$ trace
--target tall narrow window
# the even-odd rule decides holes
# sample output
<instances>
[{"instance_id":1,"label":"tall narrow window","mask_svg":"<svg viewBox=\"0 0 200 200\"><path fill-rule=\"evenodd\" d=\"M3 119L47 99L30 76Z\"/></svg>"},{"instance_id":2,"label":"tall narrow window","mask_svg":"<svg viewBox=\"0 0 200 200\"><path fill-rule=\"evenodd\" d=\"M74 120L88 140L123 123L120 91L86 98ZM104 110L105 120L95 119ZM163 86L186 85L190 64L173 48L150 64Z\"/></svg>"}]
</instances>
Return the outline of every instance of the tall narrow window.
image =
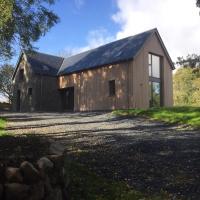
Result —
<instances>
[{"instance_id":1,"label":"tall narrow window","mask_svg":"<svg viewBox=\"0 0 200 200\"><path fill-rule=\"evenodd\" d=\"M28 88L28 96L32 96L32 88Z\"/></svg>"},{"instance_id":2,"label":"tall narrow window","mask_svg":"<svg viewBox=\"0 0 200 200\"><path fill-rule=\"evenodd\" d=\"M109 96L114 96L116 91L115 90L115 80L110 80L109 83Z\"/></svg>"},{"instance_id":3,"label":"tall narrow window","mask_svg":"<svg viewBox=\"0 0 200 200\"><path fill-rule=\"evenodd\" d=\"M161 75L160 71L161 65L161 60L160 56L152 55L154 54L149 54L149 101L150 107L157 107L161 106Z\"/></svg>"},{"instance_id":4,"label":"tall narrow window","mask_svg":"<svg viewBox=\"0 0 200 200\"><path fill-rule=\"evenodd\" d=\"M22 80L24 79L24 69L20 69L19 74L19 79Z\"/></svg>"}]
</instances>

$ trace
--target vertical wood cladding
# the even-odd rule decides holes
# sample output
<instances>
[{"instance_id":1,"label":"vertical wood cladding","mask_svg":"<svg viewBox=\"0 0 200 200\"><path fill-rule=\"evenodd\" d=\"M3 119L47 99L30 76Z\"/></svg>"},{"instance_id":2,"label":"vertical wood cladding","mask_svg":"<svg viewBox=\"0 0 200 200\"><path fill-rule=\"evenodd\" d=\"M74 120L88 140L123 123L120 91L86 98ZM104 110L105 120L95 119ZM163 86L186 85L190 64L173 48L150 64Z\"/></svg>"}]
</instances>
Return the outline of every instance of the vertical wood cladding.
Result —
<instances>
[{"instance_id":1,"label":"vertical wood cladding","mask_svg":"<svg viewBox=\"0 0 200 200\"><path fill-rule=\"evenodd\" d=\"M129 103L129 96L128 85L129 81L128 75L129 69L132 65L132 61L119 64L102 67L94 70L89 70L82 72L65 76L61 76L59 79L59 84L60 88L74 87L75 107L75 111L81 111L104 110L110 110L118 108L125 109L129 108L128 101ZM116 94L110 97L109 90L109 81L115 80L115 88Z\"/></svg>"},{"instance_id":2,"label":"vertical wood cladding","mask_svg":"<svg viewBox=\"0 0 200 200\"><path fill-rule=\"evenodd\" d=\"M39 111L60 111L61 108L60 103L60 94L58 88L58 78L56 77L43 76L34 73L29 65L26 60L26 57L24 56L19 64L16 75L13 81L14 85L13 98L13 103L12 105L13 111L17 111L17 92L20 91L20 111L22 112ZM23 74L19 75L22 69L24 71L24 75L23 80L19 77ZM29 88L32 88L32 95L29 95Z\"/></svg>"},{"instance_id":3,"label":"vertical wood cladding","mask_svg":"<svg viewBox=\"0 0 200 200\"><path fill-rule=\"evenodd\" d=\"M59 77L59 88L63 89L69 87L74 87L75 91L74 94L75 102L75 111L109 110L117 109L140 108L149 108L149 89L148 54L153 53L162 57L163 63L162 68L162 86L163 90L162 92L163 106L173 106L172 75L172 69L168 61L164 51L159 42L155 33L146 43L134 60L113 65L103 67L95 69L72 74ZM116 96L109 96L109 80L115 80L116 86Z\"/></svg>"},{"instance_id":4,"label":"vertical wood cladding","mask_svg":"<svg viewBox=\"0 0 200 200\"><path fill-rule=\"evenodd\" d=\"M172 66L171 66L156 34L153 34L146 43L133 60L105 66L68 75L65 75L57 77L39 75L34 73L26 60L26 56L24 56L19 64L16 75L14 79L14 87L13 110L16 110L17 104L17 94L20 89L21 97L21 111L62 111L61 96L65 91L60 91L66 88L74 87L74 111L85 111L108 110L118 109L139 108L149 108L149 79L148 54L151 53L160 56L163 64L161 69L162 75L162 104L165 106L173 106L172 73ZM109 81L115 81L115 95L109 95ZM24 77L22 81L20 78L20 71L24 69ZM32 88L32 95L28 95L29 88Z\"/></svg>"}]
</instances>

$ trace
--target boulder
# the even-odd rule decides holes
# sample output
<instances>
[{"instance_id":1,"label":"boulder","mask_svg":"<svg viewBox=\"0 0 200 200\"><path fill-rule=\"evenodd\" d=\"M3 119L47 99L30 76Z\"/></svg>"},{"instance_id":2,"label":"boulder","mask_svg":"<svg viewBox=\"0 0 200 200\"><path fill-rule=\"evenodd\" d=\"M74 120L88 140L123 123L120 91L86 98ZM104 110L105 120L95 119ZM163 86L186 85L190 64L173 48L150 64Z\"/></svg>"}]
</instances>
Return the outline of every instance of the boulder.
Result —
<instances>
[{"instance_id":1,"label":"boulder","mask_svg":"<svg viewBox=\"0 0 200 200\"><path fill-rule=\"evenodd\" d=\"M44 182L44 186L45 192L46 194L50 194L51 193L53 189L49 178L50 177L46 176Z\"/></svg>"},{"instance_id":2,"label":"boulder","mask_svg":"<svg viewBox=\"0 0 200 200\"><path fill-rule=\"evenodd\" d=\"M41 180L41 176L39 172L30 162L24 161L25 162L21 163L20 168L20 170L23 176L24 182L28 184L33 184L39 182Z\"/></svg>"},{"instance_id":3,"label":"boulder","mask_svg":"<svg viewBox=\"0 0 200 200\"><path fill-rule=\"evenodd\" d=\"M62 155L49 155L48 158L50 160L53 162L55 170L56 169L61 169L63 167L64 163L64 156Z\"/></svg>"},{"instance_id":4,"label":"boulder","mask_svg":"<svg viewBox=\"0 0 200 200\"><path fill-rule=\"evenodd\" d=\"M45 199L46 200L63 200L62 192L60 188L56 188L54 189L53 189L51 193L49 193Z\"/></svg>"},{"instance_id":5,"label":"boulder","mask_svg":"<svg viewBox=\"0 0 200 200\"><path fill-rule=\"evenodd\" d=\"M55 141L52 143L51 144L49 148L49 153L51 154L62 155L65 149L65 146L59 142Z\"/></svg>"},{"instance_id":6,"label":"boulder","mask_svg":"<svg viewBox=\"0 0 200 200\"><path fill-rule=\"evenodd\" d=\"M4 166L0 164L0 183L4 183L5 181L5 166Z\"/></svg>"},{"instance_id":7,"label":"boulder","mask_svg":"<svg viewBox=\"0 0 200 200\"><path fill-rule=\"evenodd\" d=\"M42 181L36 184L32 185L31 186L30 196L29 200L42 200L44 197L45 195L44 184Z\"/></svg>"},{"instance_id":8,"label":"boulder","mask_svg":"<svg viewBox=\"0 0 200 200\"><path fill-rule=\"evenodd\" d=\"M15 183L21 183L23 182L23 178L21 173L19 169L20 168L8 167L7 167L5 171L6 182Z\"/></svg>"},{"instance_id":9,"label":"boulder","mask_svg":"<svg viewBox=\"0 0 200 200\"><path fill-rule=\"evenodd\" d=\"M27 200L29 198L30 186L22 184L16 183L8 183L10 184L5 184L5 200Z\"/></svg>"},{"instance_id":10,"label":"boulder","mask_svg":"<svg viewBox=\"0 0 200 200\"><path fill-rule=\"evenodd\" d=\"M54 163L46 157L44 157L40 158L37 162L37 164L39 168L40 169L44 171L46 171L50 170L54 167Z\"/></svg>"},{"instance_id":11,"label":"boulder","mask_svg":"<svg viewBox=\"0 0 200 200\"><path fill-rule=\"evenodd\" d=\"M2 197L3 195L3 186L4 185L0 184L0 199L4 198Z\"/></svg>"}]
</instances>

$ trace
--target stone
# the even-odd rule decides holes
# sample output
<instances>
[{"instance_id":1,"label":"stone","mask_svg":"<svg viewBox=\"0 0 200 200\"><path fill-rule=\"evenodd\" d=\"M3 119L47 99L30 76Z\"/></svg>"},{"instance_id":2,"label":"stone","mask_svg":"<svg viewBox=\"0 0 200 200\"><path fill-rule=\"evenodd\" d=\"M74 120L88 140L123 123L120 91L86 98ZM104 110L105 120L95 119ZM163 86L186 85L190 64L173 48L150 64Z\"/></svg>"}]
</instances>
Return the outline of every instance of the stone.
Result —
<instances>
[{"instance_id":1,"label":"stone","mask_svg":"<svg viewBox=\"0 0 200 200\"><path fill-rule=\"evenodd\" d=\"M5 181L5 167L4 166L0 164L0 183L4 183Z\"/></svg>"},{"instance_id":2,"label":"stone","mask_svg":"<svg viewBox=\"0 0 200 200\"><path fill-rule=\"evenodd\" d=\"M48 176L46 176L44 182L44 184L45 192L49 194L50 193L51 193L53 189L51 184L50 179Z\"/></svg>"},{"instance_id":3,"label":"stone","mask_svg":"<svg viewBox=\"0 0 200 200\"><path fill-rule=\"evenodd\" d=\"M39 183L32 185L31 186L30 196L29 200L41 200L43 199L45 195L44 184L41 180Z\"/></svg>"},{"instance_id":4,"label":"stone","mask_svg":"<svg viewBox=\"0 0 200 200\"><path fill-rule=\"evenodd\" d=\"M5 200L27 200L29 198L30 186L24 184L14 183L8 183L10 184L5 184Z\"/></svg>"},{"instance_id":5,"label":"stone","mask_svg":"<svg viewBox=\"0 0 200 200\"><path fill-rule=\"evenodd\" d=\"M15 183L21 183L23 182L23 178L21 173L19 169L20 168L8 167L7 167L5 171L6 182Z\"/></svg>"},{"instance_id":6,"label":"stone","mask_svg":"<svg viewBox=\"0 0 200 200\"><path fill-rule=\"evenodd\" d=\"M0 184L0 199L4 198L3 197L3 186L4 185Z\"/></svg>"},{"instance_id":7,"label":"stone","mask_svg":"<svg viewBox=\"0 0 200 200\"><path fill-rule=\"evenodd\" d=\"M49 153L51 154L62 155L65 149L65 148L66 147L59 142L55 141L52 143L51 144L49 148Z\"/></svg>"},{"instance_id":8,"label":"stone","mask_svg":"<svg viewBox=\"0 0 200 200\"><path fill-rule=\"evenodd\" d=\"M67 189L68 188L70 183L70 179L69 174L67 174L66 170L63 166L62 171L63 183L64 189Z\"/></svg>"},{"instance_id":9,"label":"stone","mask_svg":"<svg viewBox=\"0 0 200 200\"><path fill-rule=\"evenodd\" d=\"M54 165L54 168L59 169L61 169L63 167L64 163L64 156L62 155L52 155L48 156L48 159L52 161Z\"/></svg>"},{"instance_id":10,"label":"stone","mask_svg":"<svg viewBox=\"0 0 200 200\"><path fill-rule=\"evenodd\" d=\"M48 171L48 170L53 168L54 167L54 163L46 157L44 157L40 158L37 162L37 164L39 168L40 169L44 171Z\"/></svg>"},{"instance_id":11,"label":"stone","mask_svg":"<svg viewBox=\"0 0 200 200\"><path fill-rule=\"evenodd\" d=\"M62 191L60 188L56 188L54 189L53 189L51 193L49 193L45 199L46 200L63 200Z\"/></svg>"},{"instance_id":12,"label":"stone","mask_svg":"<svg viewBox=\"0 0 200 200\"><path fill-rule=\"evenodd\" d=\"M24 180L25 183L30 184L39 182L41 180L41 176L39 172L30 162L26 161L25 160L22 164L21 162L20 169L20 170L23 176Z\"/></svg>"}]
</instances>

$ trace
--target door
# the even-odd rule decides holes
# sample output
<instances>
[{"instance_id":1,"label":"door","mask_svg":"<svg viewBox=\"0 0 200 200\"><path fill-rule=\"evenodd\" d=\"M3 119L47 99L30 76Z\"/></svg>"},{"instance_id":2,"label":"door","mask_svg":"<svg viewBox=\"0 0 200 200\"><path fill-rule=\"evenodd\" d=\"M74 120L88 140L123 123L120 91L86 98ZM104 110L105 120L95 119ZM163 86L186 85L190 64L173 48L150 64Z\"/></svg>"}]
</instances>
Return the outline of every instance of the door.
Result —
<instances>
[{"instance_id":1,"label":"door","mask_svg":"<svg viewBox=\"0 0 200 200\"><path fill-rule=\"evenodd\" d=\"M74 87L69 87L63 90L61 90L61 94L62 108L63 111L74 111Z\"/></svg>"},{"instance_id":2,"label":"door","mask_svg":"<svg viewBox=\"0 0 200 200\"><path fill-rule=\"evenodd\" d=\"M21 104L20 106L21 102L21 96L20 98L21 94L20 90L17 90L17 94L16 105L16 111L19 112L20 110Z\"/></svg>"}]
</instances>

